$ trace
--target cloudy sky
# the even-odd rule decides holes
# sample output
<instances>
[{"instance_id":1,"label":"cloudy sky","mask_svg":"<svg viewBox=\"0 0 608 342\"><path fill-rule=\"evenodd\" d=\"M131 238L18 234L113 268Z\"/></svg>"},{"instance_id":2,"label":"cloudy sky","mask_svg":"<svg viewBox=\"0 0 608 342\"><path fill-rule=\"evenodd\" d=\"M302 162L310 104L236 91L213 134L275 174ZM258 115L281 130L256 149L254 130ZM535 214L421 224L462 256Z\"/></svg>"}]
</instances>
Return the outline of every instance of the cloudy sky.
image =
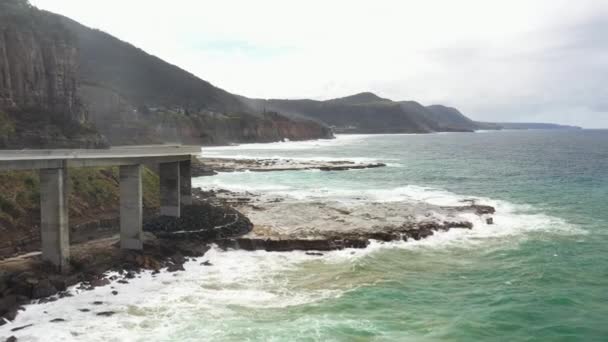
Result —
<instances>
[{"instance_id":1,"label":"cloudy sky","mask_svg":"<svg viewBox=\"0 0 608 342\"><path fill-rule=\"evenodd\" d=\"M457 107L467 115L477 120L504 121L552 122L597 128L608 127L608 0L366 0L310 0L302 1L270 0L172 0L113 0L93 1L71 0L30 0L38 7L66 15L86 25L106 31L233 93L262 98L303 98L326 99L367 91L396 100L415 100L425 104L441 103Z\"/></svg>"}]
</instances>

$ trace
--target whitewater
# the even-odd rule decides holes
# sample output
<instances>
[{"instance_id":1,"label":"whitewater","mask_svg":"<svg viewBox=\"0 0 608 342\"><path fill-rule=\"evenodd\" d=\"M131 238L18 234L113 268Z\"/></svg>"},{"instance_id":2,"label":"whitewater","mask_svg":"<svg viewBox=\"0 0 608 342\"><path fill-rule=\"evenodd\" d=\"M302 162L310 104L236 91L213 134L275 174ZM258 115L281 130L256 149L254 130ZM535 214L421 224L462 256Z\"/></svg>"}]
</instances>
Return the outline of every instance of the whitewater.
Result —
<instances>
[{"instance_id":1,"label":"whitewater","mask_svg":"<svg viewBox=\"0 0 608 342\"><path fill-rule=\"evenodd\" d=\"M202 157L373 162L387 163L385 168L336 172L302 171L221 173L217 176L193 178L193 187L251 192L263 196L280 196L301 203L335 203L355 211L360 206L425 203L442 206L460 205L471 200L496 207L493 226L473 214L462 214L475 225L472 230L454 229L417 241L381 243L373 242L367 249L349 249L312 255L305 252L225 251L214 246L205 256L185 263L185 272L152 274L146 271L128 284L115 283L89 291L70 289L74 296L47 303L28 305L14 322L0 327L0 337L15 335L21 341L335 341L506 340L569 339L602 340L608 336L603 318L608 314L605 277L608 267L604 244L607 240L608 218L604 207L608 197L608 142L608 131L557 132L529 131L412 135L347 135L328 140L203 148ZM116 312L110 317L100 317L95 312ZM286 216L297 217L297 213L285 212ZM26 330L10 331L31 324ZM64 322L50 322L60 317Z\"/></svg>"}]
</instances>

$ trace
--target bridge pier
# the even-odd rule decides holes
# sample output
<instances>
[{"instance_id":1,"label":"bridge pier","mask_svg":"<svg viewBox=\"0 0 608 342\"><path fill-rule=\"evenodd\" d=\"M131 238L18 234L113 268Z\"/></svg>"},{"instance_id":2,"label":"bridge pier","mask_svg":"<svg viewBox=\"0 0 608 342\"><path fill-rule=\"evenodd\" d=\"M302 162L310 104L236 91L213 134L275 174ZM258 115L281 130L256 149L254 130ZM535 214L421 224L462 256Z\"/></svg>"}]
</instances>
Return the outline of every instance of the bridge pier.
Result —
<instances>
[{"instance_id":1,"label":"bridge pier","mask_svg":"<svg viewBox=\"0 0 608 342\"><path fill-rule=\"evenodd\" d=\"M181 217L181 211L180 202L181 198L180 194L181 190L180 181L180 162L159 163L160 193L160 214L166 216Z\"/></svg>"},{"instance_id":2,"label":"bridge pier","mask_svg":"<svg viewBox=\"0 0 608 342\"><path fill-rule=\"evenodd\" d=\"M56 168L52 169L40 169L40 179L41 231L42 259L48 261L58 267L61 272L67 272L69 269L69 235L68 212L68 189L67 185L68 179L66 168Z\"/></svg>"},{"instance_id":3,"label":"bridge pier","mask_svg":"<svg viewBox=\"0 0 608 342\"><path fill-rule=\"evenodd\" d=\"M192 205L192 195L191 164L191 160L185 160L180 162L180 205Z\"/></svg>"},{"instance_id":4,"label":"bridge pier","mask_svg":"<svg viewBox=\"0 0 608 342\"><path fill-rule=\"evenodd\" d=\"M125 249L138 250L143 249L143 239L142 216L143 218L142 199L143 194L142 187L142 165L124 165L119 167L120 185L120 234L121 248Z\"/></svg>"},{"instance_id":5,"label":"bridge pier","mask_svg":"<svg viewBox=\"0 0 608 342\"><path fill-rule=\"evenodd\" d=\"M43 260L50 262L63 272L69 271L69 242L68 205L69 187L68 168L97 167L120 166L120 227L121 248L126 249L143 249L142 164L159 164L161 195L161 214L179 217L181 213L181 204L192 204L190 158L200 153L200 146L161 145L157 146L136 146L114 147L109 149L65 150L0 150L0 171L11 170L40 170L41 242L42 256Z\"/></svg>"}]
</instances>

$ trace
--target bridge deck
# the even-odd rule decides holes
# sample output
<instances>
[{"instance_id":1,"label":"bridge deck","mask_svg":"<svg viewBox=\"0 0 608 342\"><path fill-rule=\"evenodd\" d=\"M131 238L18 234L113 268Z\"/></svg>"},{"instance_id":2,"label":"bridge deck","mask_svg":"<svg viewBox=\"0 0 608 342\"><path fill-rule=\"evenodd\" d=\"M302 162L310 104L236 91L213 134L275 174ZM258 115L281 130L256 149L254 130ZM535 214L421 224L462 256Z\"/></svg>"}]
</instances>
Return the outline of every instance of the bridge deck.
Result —
<instances>
[{"instance_id":1,"label":"bridge deck","mask_svg":"<svg viewBox=\"0 0 608 342\"><path fill-rule=\"evenodd\" d=\"M70 150L66 149L50 150L0 150L0 170L48 169L56 168L110 166L135 165L145 163L175 162L190 159L190 156L200 154L201 146L161 145L152 145L150 146L123 146L106 149L76 149Z\"/></svg>"},{"instance_id":2,"label":"bridge deck","mask_svg":"<svg viewBox=\"0 0 608 342\"><path fill-rule=\"evenodd\" d=\"M40 179L41 221L41 241L42 257L64 272L69 271L69 231L68 216L69 180L68 173L69 168L78 167L119 166L120 190L120 214L121 248L138 250L143 248L142 213L142 164L159 163L161 215L180 217L181 205L192 204L191 185L191 156L201 154L201 146L153 145L150 146L126 146L107 149L55 150L0 150L0 171L32 169L39 169Z\"/></svg>"}]
</instances>

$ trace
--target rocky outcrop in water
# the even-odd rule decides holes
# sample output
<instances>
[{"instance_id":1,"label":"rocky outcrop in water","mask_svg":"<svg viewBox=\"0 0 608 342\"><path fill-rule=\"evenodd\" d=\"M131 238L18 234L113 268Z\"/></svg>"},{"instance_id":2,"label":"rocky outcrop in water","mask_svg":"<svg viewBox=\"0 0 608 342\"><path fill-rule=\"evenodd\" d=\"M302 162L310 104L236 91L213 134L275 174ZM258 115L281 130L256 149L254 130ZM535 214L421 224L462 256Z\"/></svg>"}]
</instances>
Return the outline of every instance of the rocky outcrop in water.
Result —
<instances>
[{"instance_id":1,"label":"rocky outcrop in water","mask_svg":"<svg viewBox=\"0 0 608 342\"><path fill-rule=\"evenodd\" d=\"M253 224L253 230L247 235L215 241L222 248L275 251L308 250L325 251L348 248L366 248L372 240L387 242L394 241L420 240L440 232L455 229L472 229L474 225L470 215L475 216L475 222L479 224L493 224L494 207L478 204L473 201L459 206L438 206L422 202L394 201L370 201L362 197L351 199L351 203L347 204L335 201L319 201L250 193L251 192L233 192L225 190L208 190L194 189L195 197L214 203L233 206L246 215Z\"/></svg>"},{"instance_id":2,"label":"rocky outcrop in water","mask_svg":"<svg viewBox=\"0 0 608 342\"><path fill-rule=\"evenodd\" d=\"M386 167L385 163L370 162L366 163L362 162L344 161L326 161L283 159L272 158L266 159L241 159L219 158L199 158L193 164L193 177L215 175L218 172L240 172L244 171L259 172L311 170L332 171L342 171Z\"/></svg>"}]
</instances>

